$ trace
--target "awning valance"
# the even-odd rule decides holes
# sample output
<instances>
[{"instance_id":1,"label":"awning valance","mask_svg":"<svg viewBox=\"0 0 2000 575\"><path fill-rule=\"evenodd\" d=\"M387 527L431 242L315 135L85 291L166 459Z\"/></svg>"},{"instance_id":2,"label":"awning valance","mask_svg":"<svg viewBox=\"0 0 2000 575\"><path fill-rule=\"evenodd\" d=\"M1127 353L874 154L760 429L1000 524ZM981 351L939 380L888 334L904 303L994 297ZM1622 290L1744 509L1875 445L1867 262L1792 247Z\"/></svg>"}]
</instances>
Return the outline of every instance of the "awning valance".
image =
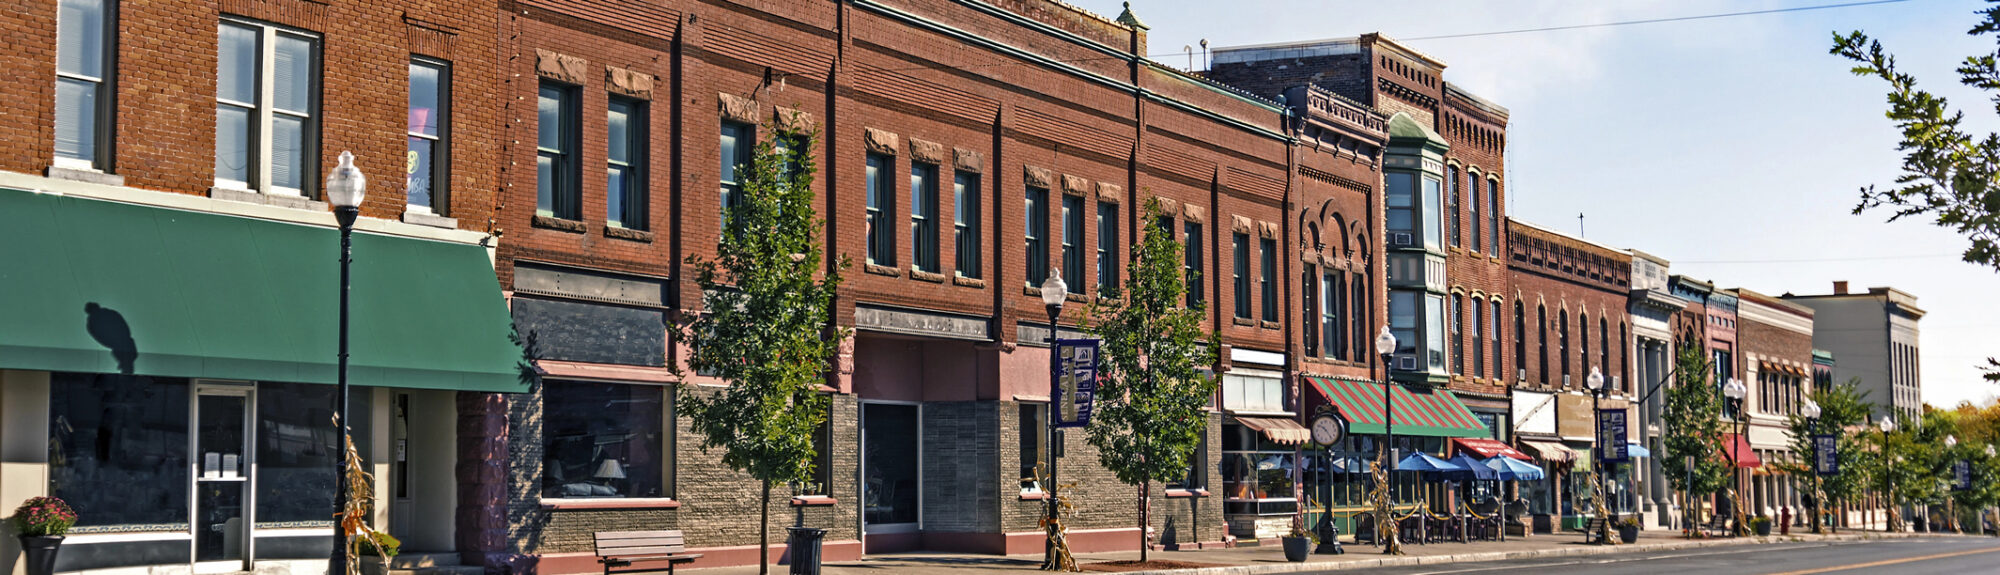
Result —
<instances>
[{"instance_id":1,"label":"awning valance","mask_svg":"<svg viewBox=\"0 0 2000 575\"><path fill-rule=\"evenodd\" d=\"M1470 411L1456 395L1445 389L1413 390L1399 384L1390 385L1394 409L1393 432L1398 435L1448 437L1490 437L1491 433ZM1375 435L1384 433L1383 383L1317 376L1305 376L1317 391L1348 420L1350 434Z\"/></svg>"},{"instance_id":2,"label":"awning valance","mask_svg":"<svg viewBox=\"0 0 2000 575\"><path fill-rule=\"evenodd\" d=\"M1720 450L1726 461L1733 461L1737 467L1754 468L1761 467L1763 463L1760 458L1744 436L1732 433L1725 433L1721 441Z\"/></svg>"},{"instance_id":3,"label":"awning valance","mask_svg":"<svg viewBox=\"0 0 2000 575\"><path fill-rule=\"evenodd\" d=\"M1461 450L1473 452L1482 458L1488 458L1496 456L1504 456L1525 461L1532 461L1531 457L1503 442L1486 438L1456 438L1452 440Z\"/></svg>"},{"instance_id":4,"label":"awning valance","mask_svg":"<svg viewBox=\"0 0 2000 575\"><path fill-rule=\"evenodd\" d=\"M224 215L0 189L0 368L238 380L335 383L339 235L335 229ZM509 340L511 321L489 258L482 246L355 233L352 278L350 381L356 385L496 392L526 391L520 380L521 348Z\"/></svg>"},{"instance_id":5,"label":"awning valance","mask_svg":"<svg viewBox=\"0 0 2000 575\"><path fill-rule=\"evenodd\" d=\"M1576 453L1560 443L1529 440L1522 440L1522 444L1530 451L1534 452L1542 462L1553 464L1561 464L1577 460Z\"/></svg>"},{"instance_id":6,"label":"awning valance","mask_svg":"<svg viewBox=\"0 0 2000 575\"><path fill-rule=\"evenodd\" d=\"M1262 433L1273 442L1288 445L1302 444L1310 439L1310 431L1297 422L1290 419L1278 418L1237 417L1236 421L1244 426Z\"/></svg>"},{"instance_id":7,"label":"awning valance","mask_svg":"<svg viewBox=\"0 0 2000 575\"><path fill-rule=\"evenodd\" d=\"M1627 453L1629 457L1637 457L1641 458L1652 457L1651 451L1637 442L1628 441L1627 446Z\"/></svg>"}]
</instances>

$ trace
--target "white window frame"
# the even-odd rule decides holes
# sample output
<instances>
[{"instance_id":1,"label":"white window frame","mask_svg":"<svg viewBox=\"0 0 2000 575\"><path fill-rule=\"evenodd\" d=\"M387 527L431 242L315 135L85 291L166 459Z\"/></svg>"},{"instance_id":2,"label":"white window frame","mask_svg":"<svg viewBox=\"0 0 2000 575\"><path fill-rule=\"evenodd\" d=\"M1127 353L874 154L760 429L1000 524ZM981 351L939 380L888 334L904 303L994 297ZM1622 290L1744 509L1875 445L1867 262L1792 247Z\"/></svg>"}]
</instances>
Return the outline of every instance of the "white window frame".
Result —
<instances>
[{"instance_id":1,"label":"white window frame","mask_svg":"<svg viewBox=\"0 0 2000 575\"><path fill-rule=\"evenodd\" d=\"M58 87L66 80L93 83L95 92L95 105L92 110L92 159L88 160L64 156L52 151L52 165L63 168L103 172L108 172L111 165L115 106L116 48L118 3L114 0L95 0L101 4L100 27L97 32L100 43L98 47L100 76L91 76L63 70L61 52L62 39L61 2L58 3L57 50L56 70ZM56 92L60 98L60 88Z\"/></svg>"},{"instance_id":2,"label":"white window frame","mask_svg":"<svg viewBox=\"0 0 2000 575\"><path fill-rule=\"evenodd\" d=\"M425 206L408 203L408 189L405 198L406 210L426 214L439 214L445 211L439 209L439 205L448 205L451 106L450 105L452 67L450 62L439 59L413 55L409 65L435 68L438 73L435 116L436 134L432 135L409 131L406 136L425 139L432 141L430 180L431 184L430 197L431 205Z\"/></svg>"},{"instance_id":3,"label":"white window frame","mask_svg":"<svg viewBox=\"0 0 2000 575\"><path fill-rule=\"evenodd\" d=\"M251 113L249 168L250 182L214 177L214 186L221 188L277 195L308 197L310 192L315 191L319 172L318 166L324 54L323 38L320 34L274 24L225 15L220 18L218 26L237 26L251 28L259 33L255 78L258 102L246 103L226 100L218 93L215 102L248 109ZM312 49L311 60L308 67L311 72L306 89L309 99L305 115L275 109L274 99L276 38L287 36L308 40ZM271 140L273 117L280 115L303 118L300 188L279 187L271 184L273 146Z\"/></svg>"},{"instance_id":4,"label":"white window frame","mask_svg":"<svg viewBox=\"0 0 2000 575\"><path fill-rule=\"evenodd\" d=\"M1247 415L1294 415L1285 406L1287 391L1283 372L1238 367L1224 373L1222 379L1224 409L1232 414ZM1257 385L1256 393L1258 400L1250 400L1251 385Z\"/></svg>"}]
</instances>

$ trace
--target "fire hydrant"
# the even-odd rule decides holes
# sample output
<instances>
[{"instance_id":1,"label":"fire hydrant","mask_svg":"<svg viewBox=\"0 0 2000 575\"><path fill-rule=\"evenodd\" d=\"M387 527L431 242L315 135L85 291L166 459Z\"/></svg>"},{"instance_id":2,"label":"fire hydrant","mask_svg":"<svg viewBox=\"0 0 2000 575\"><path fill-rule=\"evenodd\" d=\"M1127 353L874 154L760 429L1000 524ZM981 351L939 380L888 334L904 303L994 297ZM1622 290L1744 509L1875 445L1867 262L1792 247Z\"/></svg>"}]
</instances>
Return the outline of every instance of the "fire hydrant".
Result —
<instances>
[{"instance_id":1,"label":"fire hydrant","mask_svg":"<svg viewBox=\"0 0 2000 575\"><path fill-rule=\"evenodd\" d=\"M1791 509L1787 506L1780 509L1780 535L1789 535L1789 530L1791 515Z\"/></svg>"}]
</instances>

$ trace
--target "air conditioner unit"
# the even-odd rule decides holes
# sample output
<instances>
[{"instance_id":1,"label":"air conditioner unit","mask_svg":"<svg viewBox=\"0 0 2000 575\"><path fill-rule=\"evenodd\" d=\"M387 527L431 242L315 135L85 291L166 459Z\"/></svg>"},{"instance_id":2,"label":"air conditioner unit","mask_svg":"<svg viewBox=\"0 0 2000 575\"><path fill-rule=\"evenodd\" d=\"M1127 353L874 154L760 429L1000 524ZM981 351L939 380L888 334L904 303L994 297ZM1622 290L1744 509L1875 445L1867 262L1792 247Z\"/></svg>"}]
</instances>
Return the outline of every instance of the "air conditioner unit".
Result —
<instances>
[{"instance_id":1,"label":"air conditioner unit","mask_svg":"<svg viewBox=\"0 0 2000 575\"><path fill-rule=\"evenodd\" d=\"M1389 233L1389 242L1392 247L1408 246L1414 244L1414 238L1412 233Z\"/></svg>"},{"instance_id":2,"label":"air conditioner unit","mask_svg":"<svg viewBox=\"0 0 2000 575\"><path fill-rule=\"evenodd\" d=\"M1569 388L1571 385L1571 375L1565 373L1562 377L1562 384L1564 388Z\"/></svg>"},{"instance_id":3,"label":"air conditioner unit","mask_svg":"<svg viewBox=\"0 0 2000 575\"><path fill-rule=\"evenodd\" d=\"M1404 371L1416 371L1418 368L1418 362L1416 357L1412 355L1399 355L1395 357L1396 363L1396 369Z\"/></svg>"},{"instance_id":4,"label":"air conditioner unit","mask_svg":"<svg viewBox=\"0 0 2000 575\"><path fill-rule=\"evenodd\" d=\"M1524 368L1522 369L1517 369L1516 381L1523 382L1527 381L1527 372Z\"/></svg>"}]
</instances>

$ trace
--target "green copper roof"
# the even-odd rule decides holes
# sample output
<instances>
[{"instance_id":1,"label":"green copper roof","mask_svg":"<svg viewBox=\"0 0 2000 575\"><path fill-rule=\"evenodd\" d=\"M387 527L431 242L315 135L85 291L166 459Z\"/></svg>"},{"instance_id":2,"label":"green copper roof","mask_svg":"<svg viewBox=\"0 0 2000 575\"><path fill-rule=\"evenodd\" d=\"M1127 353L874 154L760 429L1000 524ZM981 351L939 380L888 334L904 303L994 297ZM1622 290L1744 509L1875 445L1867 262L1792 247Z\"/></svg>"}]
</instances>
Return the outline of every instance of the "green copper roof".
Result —
<instances>
[{"instance_id":1,"label":"green copper roof","mask_svg":"<svg viewBox=\"0 0 2000 575\"><path fill-rule=\"evenodd\" d=\"M260 381L335 383L338 304L338 230L241 217L0 189L0 310L0 368ZM522 350L509 339L511 320L485 249L481 246L355 233L352 286L350 382L356 385L495 392L526 391L518 379Z\"/></svg>"},{"instance_id":2,"label":"green copper roof","mask_svg":"<svg viewBox=\"0 0 2000 575\"><path fill-rule=\"evenodd\" d=\"M1410 139L1415 140L1426 140L1442 144L1446 142L1444 138L1429 127L1403 112L1399 112L1390 119L1388 126L1389 134L1392 140Z\"/></svg>"}]
</instances>

